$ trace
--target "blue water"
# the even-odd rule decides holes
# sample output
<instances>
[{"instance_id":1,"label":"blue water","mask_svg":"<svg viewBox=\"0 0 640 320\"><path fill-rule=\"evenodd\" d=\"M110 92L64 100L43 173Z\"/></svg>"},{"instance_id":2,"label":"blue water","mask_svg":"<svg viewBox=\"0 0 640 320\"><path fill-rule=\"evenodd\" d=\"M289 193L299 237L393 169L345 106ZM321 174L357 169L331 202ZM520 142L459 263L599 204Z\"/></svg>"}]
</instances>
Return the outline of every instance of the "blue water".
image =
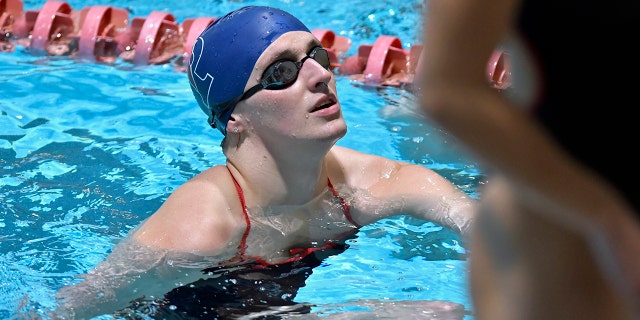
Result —
<instances>
[{"instance_id":1,"label":"blue water","mask_svg":"<svg viewBox=\"0 0 640 320\"><path fill-rule=\"evenodd\" d=\"M56 305L53 296L63 285L78 281L75 277L92 269L128 231L154 212L176 187L206 168L224 161L220 146L221 134L206 125L205 117L196 105L184 73L175 71L172 65L134 66L121 60L113 64L101 64L63 57L31 56L24 47L18 46L13 53L0 53L0 246L0 319L44 315ZM328 258L323 266L317 268L300 291L296 300L317 304L318 314L355 308L357 300L443 300L459 303L472 310L467 288L467 247L456 235L435 225L405 217L396 217L363 228L358 238L345 253ZM366 152L425 165L441 173L475 198L484 179L475 162L456 147L455 141L415 110L413 93L394 87L367 87L344 76L337 76L338 93L350 132L338 144ZM347 6L333 2L277 1L76 1L68 2L75 10L97 4L129 9L131 17L146 16L153 10L169 11L179 21L204 15L216 17L243 5L266 4L290 11L313 29L329 29L351 39L353 43L348 55L354 55L360 44L372 44L379 35L399 36L406 48L420 41L420 23L423 1L343 1ZM25 10L41 8L45 1L24 1Z\"/></svg>"}]
</instances>

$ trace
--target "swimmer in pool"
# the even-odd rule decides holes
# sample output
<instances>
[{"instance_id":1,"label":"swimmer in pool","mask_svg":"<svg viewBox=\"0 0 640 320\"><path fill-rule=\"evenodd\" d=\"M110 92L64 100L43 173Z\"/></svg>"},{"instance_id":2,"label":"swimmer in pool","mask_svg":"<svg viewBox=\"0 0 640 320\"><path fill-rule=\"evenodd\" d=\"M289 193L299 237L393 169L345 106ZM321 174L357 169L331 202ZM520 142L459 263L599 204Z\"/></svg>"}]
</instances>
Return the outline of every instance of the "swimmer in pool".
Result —
<instances>
[{"instance_id":1,"label":"swimmer in pool","mask_svg":"<svg viewBox=\"0 0 640 320\"><path fill-rule=\"evenodd\" d=\"M161 318L171 314L197 314L202 312L222 318L267 309L271 306L292 306L298 288L324 257L342 252L360 227L388 217L405 214L436 223L465 236L473 218L475 200L437 173L422 166L388 159L335 145L347 132L327 52L304 24L286 12L271 7L249 6L232 12L218 19L201 33L194 46L187 74L197 103L208 117L208 123L223 135L222 147L227 163L211 167L177 188L157 211L139 226L82 282L61 290L62 305L76 313L132 312L138 305ZM126 292L136 297L149 296L152 287L165 295L148 303L129 304L132 297L122 298ZM136 291L111 287L130 287L137 284ZM167 279L168 287L162 287L160 278ZM133 280L122 280L132 275Z\"/></svg>"}]
</instances>

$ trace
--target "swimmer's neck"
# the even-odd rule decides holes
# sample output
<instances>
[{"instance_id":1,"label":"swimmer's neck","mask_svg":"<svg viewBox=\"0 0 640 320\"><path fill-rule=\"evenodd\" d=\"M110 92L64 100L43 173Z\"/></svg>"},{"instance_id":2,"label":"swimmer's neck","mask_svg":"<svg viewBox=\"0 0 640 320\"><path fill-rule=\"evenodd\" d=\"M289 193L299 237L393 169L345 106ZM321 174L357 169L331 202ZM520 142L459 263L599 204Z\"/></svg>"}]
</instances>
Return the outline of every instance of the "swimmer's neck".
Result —
<instances>
[{"instance_id":1,"label":"swimmer's neck","mask_svg":"<svg viewBox=\"0 0 640 320\"><path fill-rule=\"evenodd\" d=\"M329 173L326 165L328 149L326 150L317 147L313 152L303 153L298 152L294 155L290 152L278 153L255 150L250 154L244 155L238 154L228 157L227 166L230 172L240 185L249 204L259 206L284 205L301 205L311 201L326 190Z\"/></svg>"}]
</instances>

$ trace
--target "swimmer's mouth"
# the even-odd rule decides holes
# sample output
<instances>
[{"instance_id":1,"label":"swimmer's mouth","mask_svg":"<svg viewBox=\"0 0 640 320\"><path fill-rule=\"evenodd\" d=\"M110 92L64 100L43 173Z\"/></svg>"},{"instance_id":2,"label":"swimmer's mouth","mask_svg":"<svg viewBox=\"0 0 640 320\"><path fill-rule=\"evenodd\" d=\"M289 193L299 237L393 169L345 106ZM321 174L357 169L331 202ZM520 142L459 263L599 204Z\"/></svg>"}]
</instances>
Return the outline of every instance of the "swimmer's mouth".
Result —
<instances>
[{"instance_id":1,"label":"swimmer's mouth","mask_svg":"<svg viewBox=\"0 0 640 320\"><path fill-rule=\"evenodd\" d=\"M317 107L312 110L311 111L311 112L315 112L319 110L325 109L330 107L335 103L333 102L328 102L330 103L323 104Z\"/></svg>"},{"instance_id":2,"label":"swimmer's mouth","mask_svg":"<svg viewBox=\"0 0 640 320\"><path fill-rule=\"evenodd\" d=\"M318 101L318 106L317 106L310 111L311 113L330 108L336 104L336 99L330 96L328 96Z\"/></svg>"}]
</instances>

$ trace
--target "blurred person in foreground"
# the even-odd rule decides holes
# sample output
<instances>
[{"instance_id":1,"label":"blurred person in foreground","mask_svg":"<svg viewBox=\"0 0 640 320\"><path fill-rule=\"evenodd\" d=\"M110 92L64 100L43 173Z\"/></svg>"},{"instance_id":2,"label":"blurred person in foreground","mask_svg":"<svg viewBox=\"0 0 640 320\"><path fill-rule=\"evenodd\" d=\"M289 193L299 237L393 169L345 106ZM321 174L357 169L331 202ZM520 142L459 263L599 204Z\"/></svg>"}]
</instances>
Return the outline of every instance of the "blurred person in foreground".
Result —
<instances>
[{"instance_id":1,"label":"blurred person in foreground","mask_svg":"<svg viewBox=\"0 0 640 320\"><path fill-rule=\"evenodd\" d=\"M477 319L640 319L640 171L629 150L635 148L638 123L636 114L640 53L636 42L640 21L640 2L636 1L476 0L430 0L425 14L423 67L420 71L421 105L427 115L456 137L483 165L491 177L482 192L480 211L471 233L471 290ZM487 63L493 50L500 48L511 56L512 83L509 89L501 91L489 86L486 76Z\"/></svg>"},{"instance_id":2,"label":"blurred person in foreground","mask_svg":"<svg viewBox=\"0 0 640 320\"><path fill-rule=\"evenodd\" d=\"M234 11L218 19L202 32L194 45L188 72L189 82L197 102L208 118L208 124L223 134L222 149L227 162L209 168L177 188L157 211L115 246L111 254L93 270L82 276L84 280L58 291L62 311L80 318L104 314L126 317L236 319L240 318L279 319L276 314L309 314L310 306L295 300L297 292L312 272L326 257L344 252L361 227L387 217L405 214L439 224L465 236L475 213L475 200L437 173L423 166L389 159L334 145L348 133L327 51L305 25L287 12L272 7L248 6ZM448 313L452 318L461 319L464 311L446 302L412 304L436 314Z\"/></svg>"}]
</instances>

